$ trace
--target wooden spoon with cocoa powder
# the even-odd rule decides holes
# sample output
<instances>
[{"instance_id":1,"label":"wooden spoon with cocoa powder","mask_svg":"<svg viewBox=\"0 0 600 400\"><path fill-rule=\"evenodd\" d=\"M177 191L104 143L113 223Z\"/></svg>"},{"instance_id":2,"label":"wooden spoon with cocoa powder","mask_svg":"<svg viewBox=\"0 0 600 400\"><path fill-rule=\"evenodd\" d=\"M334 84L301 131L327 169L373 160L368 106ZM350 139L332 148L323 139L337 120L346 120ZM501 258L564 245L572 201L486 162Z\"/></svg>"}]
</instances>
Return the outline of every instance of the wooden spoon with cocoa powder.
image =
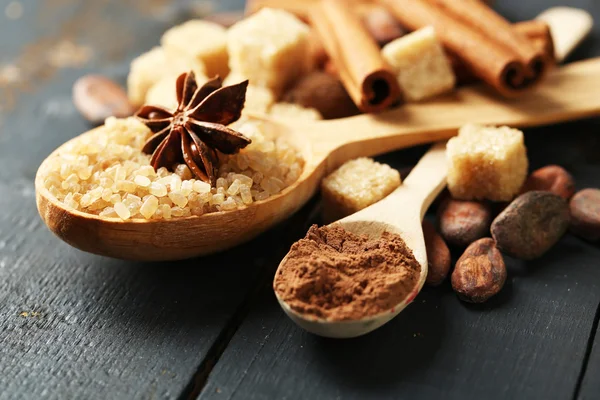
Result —
<instances>
[{"instance_id":1,"label":"wooden spoon with cocoa powder","mask_svg":"<svg viewBox=\"0 0 600 400\"><path fill-rule=\"evenodd\" d=\"M369 156L411 146L443 140L455 135L458 128L466 122L485 124L502 124L518 127L541 125L587 117L600 114L600 96L596 93L600 83L600 57L572 64L554 70L540 86L513 100L498 99L486 87L480 86L462 88L446 96L421 104L411 104L376 115L364 115L336 120L313 122L293 120L269 120L281 135L286 137L300 150L305 161L304 169L298 180L279 194L236 210L165 220L121 220L117 218L107 218L71 209L55 198L44 186L45 160L39 168L35 182L37 206L43 220L54 233L68 243L84 251L117 258L154 261L183 259L224 250L251 239L286 218L306 203L315 192L323 176L347 160L361 156ZM50 157L70 144L66 143L55 151Z\"/></svg>"},{"instance_id":2,"label":"wooden spoon with cocoa powder","mask_svg":"<svg viewBox=\"0 0 600 400\"><path fill-rule=\"evenodd\" d=\"M383 232L398 234L403 240L421 266L419 278L413 290L407 294L405 298L396 305L387 310L375 315L354 320L333 321L297 312L275 292L280 305L285 312L296 324L310 332L321 336L337 338L348 338L363 335L380 327L395 317L413 300L422 288L427 276L428 268L427 256L422 227L422 219L429 206L446 185L447 163L445 153L446 141L433 146L418 163L401 186L384 199L360 211L334 223L354 234L365 235L372 239L379 238ZM276 277L290 256L289 252L279 265Z\"/></svg>"}]
</instances>

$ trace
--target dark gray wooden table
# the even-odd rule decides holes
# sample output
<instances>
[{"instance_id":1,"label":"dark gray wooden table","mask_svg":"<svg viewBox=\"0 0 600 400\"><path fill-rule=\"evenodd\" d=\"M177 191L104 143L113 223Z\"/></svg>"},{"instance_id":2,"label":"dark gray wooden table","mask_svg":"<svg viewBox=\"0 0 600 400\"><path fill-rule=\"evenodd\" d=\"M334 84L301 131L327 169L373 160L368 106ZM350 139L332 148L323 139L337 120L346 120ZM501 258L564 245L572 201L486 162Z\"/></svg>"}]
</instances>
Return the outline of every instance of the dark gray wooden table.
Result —
<instances>
[{"instance_id":1,"label":"dark gray wooden table","mask_svg":"<svg viewBox=\"0 0 600 400\"><path fill-rule=\"evenodd\" d=\"M333 341L309 335L292 324L278 308L269 285L277 263L293 241L302 236L309 224L318 220L318 198L311 202L287 222L251 242L220 255L181 262L150 264L119 261L81 253L55 238L43 225L35 208L33 178L39 164L56 146L89 128L72 106L69 93L77 76L96 71L124 82L131 58L157 44L162 31L174 23L206 11L207 2L194 1L126 0L0 0L0 273L0 399L173 399L177 398L256 399L370 399L375 398L600 399L600 337L597 333L600 303L600 247L567 235L548 255L530 263L508 260L509 278L502 293L486 305L472 306L458 302L447 284L437 289L425 289L408 309L387 326L361 339ZM551 163L565 165L575 176L579 187L600 187L600 119L594 119L526 131L532 168ZM511 20L530 19L546 8L567 3L590 10L600 22L599 0L499 0L498 9ZM417 148L380 157L397 168L413 164L424 150ZM600 27L594 33L571 59L600 56ZM241 0L217 1L213 5L220 10L240 8Z\"/></svg>"}]
</instances>

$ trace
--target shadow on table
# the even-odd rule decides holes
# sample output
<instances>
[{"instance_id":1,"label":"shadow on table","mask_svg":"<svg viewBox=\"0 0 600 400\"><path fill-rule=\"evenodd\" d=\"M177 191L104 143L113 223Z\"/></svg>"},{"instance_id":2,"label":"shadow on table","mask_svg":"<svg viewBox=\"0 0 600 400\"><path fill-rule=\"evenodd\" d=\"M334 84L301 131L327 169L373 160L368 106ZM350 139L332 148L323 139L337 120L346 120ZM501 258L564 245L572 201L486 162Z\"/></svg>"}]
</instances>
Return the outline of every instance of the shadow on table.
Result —
<instances>
[{"instance_id":1,"label":"shadow on table","mask_svg":"<svg viewBox=\"0 0 600 400\"><path fill-rule=\"evenodd\" d=\"M337 380L343 385L348 385L363 389L367 389L395 384L411 375L412 371L425 368L433 361L445 332L442 298L432 290L425 289L415 301L393 320L373 333L354 339L341 340L322 338L311 341L315 353L319 353L317 367L321 367L323 375L328 375Z\"/></svg>"},{"instance_id":2,"label":"shadow on table","mask_svg":"<svg viewBox=\"0 0 600 400\"><path fill-rule=\"evenodd\" d=\"M264 281L271 280L278 264L294 241L303 236L318 210L318 201L314 199L288 220L247 243L217 254L188 260L154 263L132 262L109 259L82 254L82 258L97 264L96 268L90 268L90 272L95 275L105 273L109 279L93 276L87 282L90 294L98 297L98 307L112 310L123 324L135 324L139 327L147 327L167 330L190 324L201 326L224 325L235 313L242 312L244 307L248 307L255 292L264 286Z\"/></svg>"}]
</instances>

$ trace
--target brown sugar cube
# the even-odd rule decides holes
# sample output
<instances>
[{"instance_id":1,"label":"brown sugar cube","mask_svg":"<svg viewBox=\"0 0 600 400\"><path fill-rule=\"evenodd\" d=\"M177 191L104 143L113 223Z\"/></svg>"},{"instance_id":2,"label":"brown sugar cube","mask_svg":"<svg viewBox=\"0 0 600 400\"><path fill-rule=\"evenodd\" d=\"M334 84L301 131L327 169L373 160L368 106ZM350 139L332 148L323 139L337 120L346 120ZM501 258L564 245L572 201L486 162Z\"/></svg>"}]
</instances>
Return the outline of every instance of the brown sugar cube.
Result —
<instances>
[{"instance_id":1,"label":"brown sugar cube","mask_svg":"<svg viewBox=\"0 0 600 400\"><path fill-rule=\"evenodd\" d=\"M232 72L248 78L251 84L271 89L279 97L286 87L312 68L311 47L309 41L309 27L291 14L282 10L265 8L245 19L235 24L229 29L227 37L227 46L229 53L229 65Z\"/></svg>"},{"instance_id":2,"label":"brown sugar cube","mask_svg":"<svg viewBox=\"0 0 600 400\"><path fill-rule=\"evenodd\" d=\"M518 194L527 176L528 162L523 134L521 131L507 127L491 127L469 124L461 128L458 135L448 141L446 154L448 162L448 175L447 179L449 191L455 199L466 200L473 200L510 201Z\"/></svg>"},{"instance_id":3,"label":"brown sugar cube","mask_svg":"<svg viewBox=\"0 0 600 400\"><path fill-rule=\"evenodd\" d=\"M228 64L227 41L227 30L222 26L212 22L201 20L191 20L174 27L166 31L161 38L161 43L168 54L183 55L192 58L205 65L206 71L206 75L211 78L218 75L224 78L229 72Z\"/></svg>"},{"instance_id":4,"label":"brown sugar cube","mask_svg":"<svg viewBox=\"0 0 600 400\"><path fill-rule=\"evenodd\" d=\"M386 45L382 50L383 57L388 62L395 72L406 101L420 101L451 90L455 85L456 79L451 65L432 27L426 27L394 40Z\"/></svg>"},{"instance_id":5,"label":"brown sugar cube","mask_svg":"<svg viewBox=\"0 0 600 400\"><path fill-rule=\"evenodd\" d=\"M323 205L323 217L326 222L331 222L342 218L367 207L384 198L401 185L400 173L386 164L378 163L369 158L359 158L347 162L325 178L322 182L321 186Z\"/></svg>"},{"instance_id":6,"label":"brown sugar cube","mask_svg":"<svg viewBox=\"0 0 600 400\"><path fill-rule=\"evenodd\" d=\"M205 75L205 70L204 65L193 59L183 56L175 56L167 55L162 47L154 47L153 49L139 56L132 61L129 74L127 80L128 97L134 106L141 106L145 101L147 93L151 87L164 77L168 75L176 75L187 72L192 71L199 77Z\"/></svg>"}]
</instances>

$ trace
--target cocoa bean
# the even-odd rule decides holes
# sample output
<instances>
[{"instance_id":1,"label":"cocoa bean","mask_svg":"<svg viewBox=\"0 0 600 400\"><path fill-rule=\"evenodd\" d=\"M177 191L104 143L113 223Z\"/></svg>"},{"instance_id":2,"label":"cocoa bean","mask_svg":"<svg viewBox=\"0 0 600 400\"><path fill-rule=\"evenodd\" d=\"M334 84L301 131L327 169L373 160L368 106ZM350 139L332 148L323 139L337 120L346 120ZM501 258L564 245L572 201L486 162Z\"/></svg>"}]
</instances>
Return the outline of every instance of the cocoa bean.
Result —
<instances>
[{"instance_id":1,"label":"cocoa bean","mask_svg":"<svg viewBox=\"0 0 600 400\"><path fill-rule=\"evenodd\" d=\"M575 234L589 241L596 241L600 240L600 189L593 189L589 188L577 192L572 198L569 205L571 216L571 221L570 230Z\"/></svg>"},{"instance_id":2,"label":"cocoa bean","mask_svg":"<svg viewBox=\"0 0 600 400\"><path fill-rule=\"evenodd\" d=\"M442 203L438 211L438 220L440 233L447 242L452 245L464 248L478 239L489 235L489 230L493 216L491 208L488 203L473 201L464 201L447 198Z\"/></svg>"},{"instance_id":3,"label":"cocoa bean","mask_svg":"<svg viewBox=\"0 0 600 400\"><path fill-rule=\"evenodd\" d=\"M340 80L328 73L316 71L305 76L298 81L295 86L285 93L282 100L286 102L299 104L305 107L314 108L326 119L330 119L341 118L355 115L359 112Z\"/></svg>"},{"instance_id":4,"label":"cocoa bean","mask_svg":"<svg viewBox=\"0 0 600 400\"><path fill-rule=\"evenodd\" d=\"M493 222L491 228L491 233L496 242L498 248L503 252L513 257L528 260L538 258L548 251L565 233L569 225L569 208L565 199L553 193L540 191L532 191L519 196L500 213Z\"/></svg>"},{"instance_id":5,"label":"cocoa bean","mask_svg":"<svg viewBox=\"0 0 600 400\"><path fill-rule=\"evenodd\" d=\"M451 266L451 255L448 247L442 237L437 232L433 224L428 221L423 221L423 229L425 241L428 263L428 272L426 280L426 283L431 286L439 286L446 278Z\"/></svg>"},{"instance_id":6,"label":"cocoa bean","mask_svg":"<svg viewBox=\"0 0 600 400\"><path fill-rule=\"evenodd\" d=\"M501 253L496 247L493 239L489 238L484 238L470 244L457 262L451 277L452 287L462 301L476 303L482 303L498 293L502 288L506 280L507 274L504 260Z\"/></svg>"},{"instance_id":7,"label":"cocoa bean","mask_svg":"<svg viewBox=\"0 0 600 400\"><path fill-rule=\"evenodd\" d=\"M533 191L546 191L551 192L564 198L567 200L571 198L575 192L575 183L573 177L563 168L557 165L549 165L533 172L527 179L521 192L522 193Z\"/></svg>"},{"instance_id":8,"label":"cocoa bean","mask_svg":"<svg viewBox=\"0 0 600 400\"><path fill-rule=\"evenodd\" d=\"M105 119L111 116L120 117L127 117L133 115L135 110L133 106L129 101L127 94L123 88L109 78L98 75L87 75L78 79L73 86L73 102L78 111L90 122L96 124L102 123Z\"/></svg>"},{"instance_id":9,"label":"cocoa bean","mask_svg":"<svg viewBox=\"0 0 600 400\"><path fill-rule=\"evenodd\" d=\"M394 40L403 36L406 32L400 25L391 13L383 7L372 7L363 17L363 21L370 34L381 47Z\"/></svg>"}]
</instances>

